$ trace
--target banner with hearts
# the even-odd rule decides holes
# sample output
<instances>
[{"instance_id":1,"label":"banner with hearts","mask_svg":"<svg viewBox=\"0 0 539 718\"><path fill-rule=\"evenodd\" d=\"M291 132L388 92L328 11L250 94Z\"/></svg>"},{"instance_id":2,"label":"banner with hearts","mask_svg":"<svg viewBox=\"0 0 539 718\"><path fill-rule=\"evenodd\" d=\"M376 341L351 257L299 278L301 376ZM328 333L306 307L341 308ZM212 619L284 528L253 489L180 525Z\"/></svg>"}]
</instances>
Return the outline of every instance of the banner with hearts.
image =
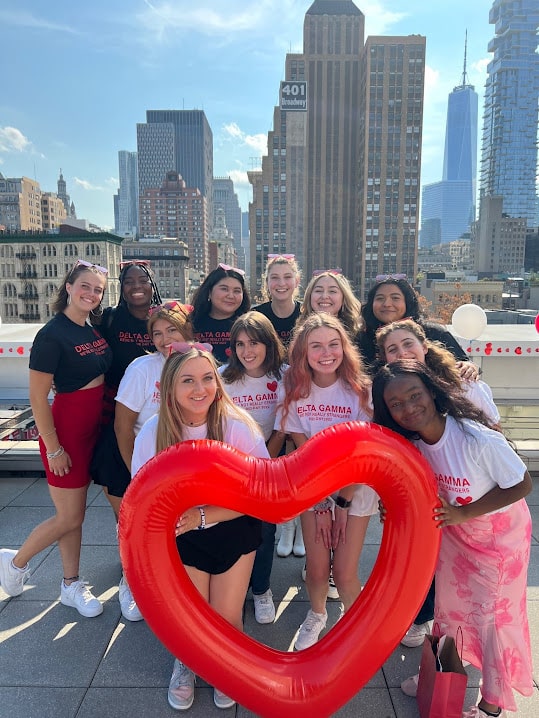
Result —
<instances>
[{"instance_id":1,"label":"banner with hearts","mask_svg":"<svg viewBox=\"0 0 539 718\"><path fill-rule=\"evenodd\" d=\"M250 457L225 444L213 441L188 441L166 449L143 466L131 483L122 503L119 527L120 552L126 576L138 605L150 627L171 652L204 679L261 717L274 718L290 715L300 718L328 717L353 697L370 679L390 655L414 619L430 586L439 550L440 534L433 520L433 508L439 504L434 475L424 458L410 443L390 431L376 425L352 422L331 427L315 435L298 450L284 457L269 460ZM378 558L361 595L347 614L315 646L300 652L284 652L265 646L233 628L206 603L189 579L177 552L174 528L177 517L188 507L211 504L233 509L275 524L289 520L331 493L350 483L365 483L376 489L387 511Z\"/></svg>"}]
</instances>

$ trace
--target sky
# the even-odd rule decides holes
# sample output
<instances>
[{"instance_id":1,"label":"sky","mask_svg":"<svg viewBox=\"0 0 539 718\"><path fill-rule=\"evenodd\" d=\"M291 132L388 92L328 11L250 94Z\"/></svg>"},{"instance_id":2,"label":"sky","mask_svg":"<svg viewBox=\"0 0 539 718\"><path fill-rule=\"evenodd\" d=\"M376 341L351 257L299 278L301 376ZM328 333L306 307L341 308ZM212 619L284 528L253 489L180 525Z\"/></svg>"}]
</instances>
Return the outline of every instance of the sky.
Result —
<instances>
[{"instance_id":1,"label":"sky","mask_svg":"<svg viewBox=\"0 0 539 718\"><path fill-rule=\"evenodd\" d=\"M118 187L118 150L136 151L136 124L146 120L146 109L203 109L212 129L214 141L214 176L231 176L243 210L247 210L251 194L246 171L261 164L284 70L286 52L302 52L304 17L313 0L132 0L95 0L91 3L76 3L66 0L44 3L40 0L5 0L0 6L0 44L4 61L0 86L0 172L6 177L26 176L38 180L43 191L56 191L58 175L62 171L79 216L108 229L114 226L113 196ZM421 34L427 38L421 184L441 180L448 93L461 82L466 29L468 33L467 77L479 96L479 152L483 93L490 53L487 48L495 28L487 22L493 0L354 0L365 16L365 36Z\"/></svg>"}]
</instances>

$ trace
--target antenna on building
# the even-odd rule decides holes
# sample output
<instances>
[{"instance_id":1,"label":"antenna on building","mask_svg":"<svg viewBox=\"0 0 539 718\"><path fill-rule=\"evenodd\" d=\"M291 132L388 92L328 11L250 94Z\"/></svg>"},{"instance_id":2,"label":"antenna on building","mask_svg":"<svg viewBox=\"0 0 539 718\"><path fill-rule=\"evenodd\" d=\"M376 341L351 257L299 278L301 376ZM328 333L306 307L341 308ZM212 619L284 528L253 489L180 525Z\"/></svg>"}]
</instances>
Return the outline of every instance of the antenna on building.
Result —
<instances>
[{"instance_id":1,"label":"antenna on building","mask_svg":"<svg viewBox=\"0 0 539 718\"><path fill-rule=\"evenodd\" d=\"M465 38L464 59L463 69L462 80L462 86L466 86L468 84L467 81L467 73L466 69L467 61L467 30L466 28L465 34Z\"/></svg>"}]
</instances>

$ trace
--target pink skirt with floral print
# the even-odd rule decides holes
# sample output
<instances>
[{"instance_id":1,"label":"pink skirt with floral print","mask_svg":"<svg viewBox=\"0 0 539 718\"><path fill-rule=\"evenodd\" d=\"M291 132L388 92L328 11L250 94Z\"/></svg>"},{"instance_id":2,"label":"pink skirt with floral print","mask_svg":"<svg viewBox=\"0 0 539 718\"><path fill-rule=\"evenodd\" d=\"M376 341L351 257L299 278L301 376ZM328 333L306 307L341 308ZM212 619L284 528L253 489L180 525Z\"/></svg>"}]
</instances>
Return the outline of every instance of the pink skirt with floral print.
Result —
<instances>
[{"instance_id":1,"label":"pink skirt with floral print","mask_svg":"<svg viewBox=\"0 0 539 718\"><path fill-rule=\"evenodd\" d=\"M526 602L527 574L530 553L531 531L531 519L527 503L522 499L503 511L475 518L460 525L443 528L439 561L436 573L436 595L435 620L440 626L441 632L455 637L458 626L462 628L464 640L463 658L482 671L482 695L486 701L510 711L516 711L513 689L526 696L533 693L532 664Z\"/></svg>"}]
</instances>

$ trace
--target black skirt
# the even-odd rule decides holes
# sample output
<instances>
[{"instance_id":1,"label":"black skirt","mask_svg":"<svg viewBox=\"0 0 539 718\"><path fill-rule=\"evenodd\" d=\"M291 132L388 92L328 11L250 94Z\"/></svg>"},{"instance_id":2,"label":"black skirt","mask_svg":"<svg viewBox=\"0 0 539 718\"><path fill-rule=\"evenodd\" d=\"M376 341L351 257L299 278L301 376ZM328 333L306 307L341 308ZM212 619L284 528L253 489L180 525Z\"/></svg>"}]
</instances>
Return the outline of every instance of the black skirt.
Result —
<instances>
[{"instance_id":1,"label":"black skirt","mask_svg":"<svg viewBox=\"0 0 539 718\"><path fill-rule=\"evenodd\" d=\"M131 480L130 472L123 460L119 449L113 423L109 423L103 427L95 448L90 467L90 474L94 482L107 488L109 494L118 497L123 496Z\"/></svg>"},{"instance_id":2,"label":"black skirt","mask_svg":"<svg viewBox=\"0 0 539 718\"><path fill-rule=\"evenodd\" d=\"M179 555L184 565L191 566L199 570L213 575L223 573L230 569L238 560L241 556L255 551L261 543L261 521L252 517L244 515L232 520L221 522L212 527L202 530L192 530L176 538Z\"/></svg>"}]
</instances>

